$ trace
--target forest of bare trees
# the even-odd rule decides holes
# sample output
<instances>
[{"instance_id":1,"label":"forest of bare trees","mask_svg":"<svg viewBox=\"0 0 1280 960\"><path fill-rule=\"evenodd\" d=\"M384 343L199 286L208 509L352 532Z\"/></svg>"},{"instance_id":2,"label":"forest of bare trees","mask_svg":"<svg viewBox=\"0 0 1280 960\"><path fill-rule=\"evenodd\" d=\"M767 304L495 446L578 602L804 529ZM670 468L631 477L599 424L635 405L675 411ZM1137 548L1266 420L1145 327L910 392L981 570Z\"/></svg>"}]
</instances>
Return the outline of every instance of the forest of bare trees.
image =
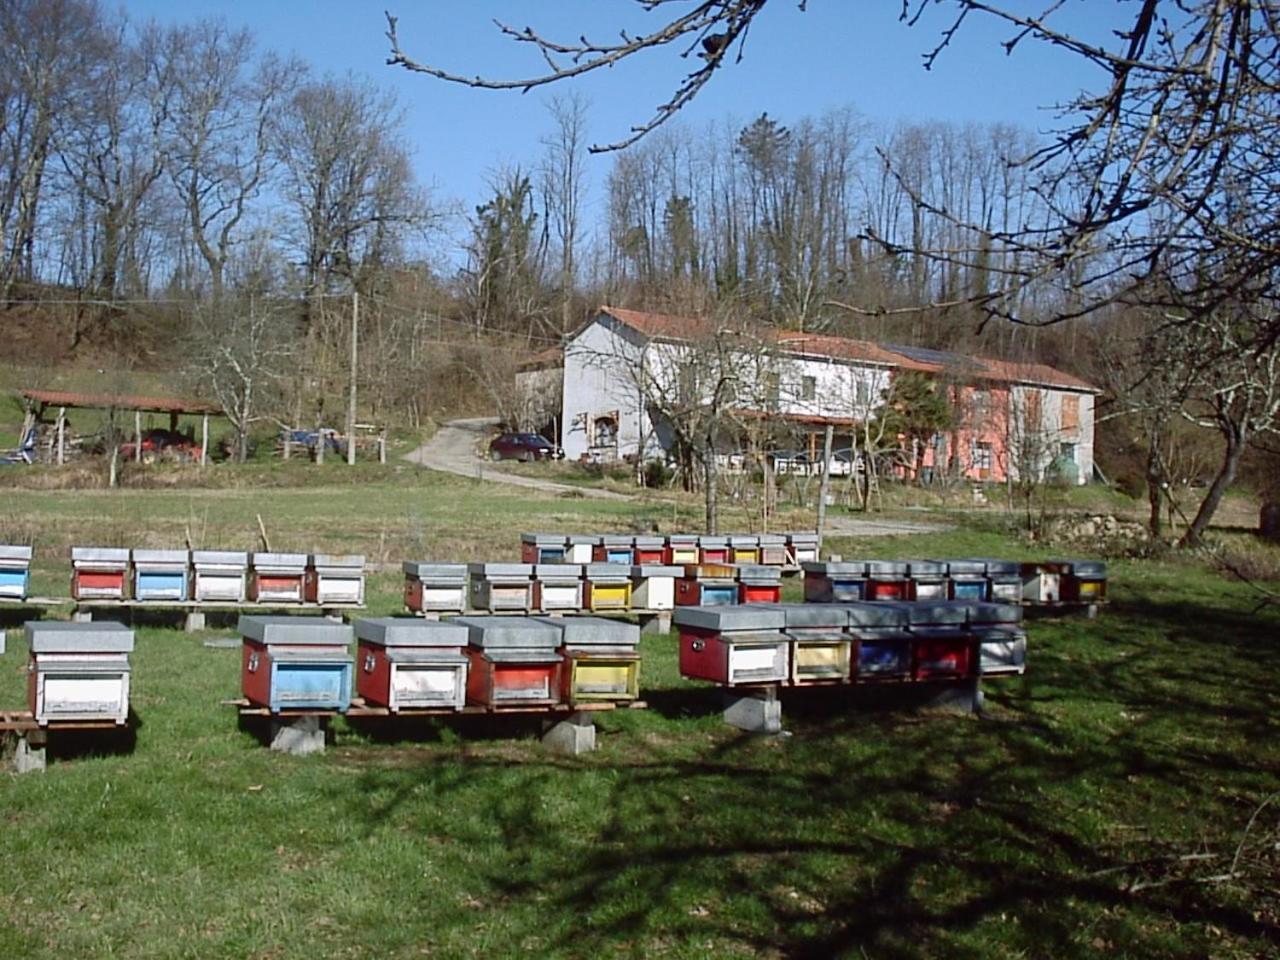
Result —
<instances>
[{"instance_id":1,"label":"forest of bare trees","mask_svg":"<svg viewBox=\"0 0 1280 960\"><path fill-rule=\"evenodd\" d=\"M264 48L248 33L212 19L171 27L131 22L92 0L0 0L0 310L44 300L71 349L135 351L154 338L185 344L192 387L213 392L214 345L248 324L281 360L242 421L316 425L337 420L349 353L351 295L361 295L360 399L365 416L417 424L444 409L493 405L503 378L523 357L557 344L601 302L685 315L731 314L762 325L1053 362L1105 384L1114 392L1103 412L1129 469L1157 489L1186 478L1168 457L1187 428L1219 438L1221 462L1193 470L1229 486L1252 444L1277 428L1275 233L1277 11L1272 3L1194 4L1167 21L1158 2L1142 2L1114 51L1089 47L1045 21L959 0L954 30L971 14L993 17L1013 30L1011 43L1046 42L1107 68L1113 82L1063 105L1064 128L1045 137L1014 126L868 122L852 105L813 116L745 116L696 127L678 113L724 62L764 2L699 4L700 18L671 21L677 36L702 45L701 65L676 83L670 108L591 162L597 132L586 88L561 86L546 110L544 133L517 162L490 168L488 196L470 208L428 192L415 173L432 165L407 142L396 97L366 79L328 75ZM574 51L581 63L611 63L664 40L661 32ZM521 88L521 83L445 74L404 54L392 20L392 62L450 81ZM557 68L536 82L556 83L588 71ZM555 44L534 34L515 38L555 53ZM946 30L931 57L947 55Z\"/></svg>"}]
</instances>

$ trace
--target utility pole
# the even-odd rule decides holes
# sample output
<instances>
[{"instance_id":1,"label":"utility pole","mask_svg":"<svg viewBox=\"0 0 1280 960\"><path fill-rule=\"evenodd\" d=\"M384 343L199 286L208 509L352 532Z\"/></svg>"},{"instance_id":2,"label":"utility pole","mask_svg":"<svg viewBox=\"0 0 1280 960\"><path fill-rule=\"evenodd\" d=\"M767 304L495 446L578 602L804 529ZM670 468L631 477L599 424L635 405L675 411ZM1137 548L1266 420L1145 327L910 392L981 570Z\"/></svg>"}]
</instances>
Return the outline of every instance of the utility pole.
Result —
<instances>
[{"instance_id":1,"label":"utility pole","mask_svg":"<svg viewBox=\"0 0 1280 960\"><path fill-rule=\"evenodd\" d=\"M359 310L359 297L358 290L353 290L352 301L352 316L349 391L347 419L347 465L355 465L355 441L357 394L358 336Z\"/></svg>"}]
</instances>

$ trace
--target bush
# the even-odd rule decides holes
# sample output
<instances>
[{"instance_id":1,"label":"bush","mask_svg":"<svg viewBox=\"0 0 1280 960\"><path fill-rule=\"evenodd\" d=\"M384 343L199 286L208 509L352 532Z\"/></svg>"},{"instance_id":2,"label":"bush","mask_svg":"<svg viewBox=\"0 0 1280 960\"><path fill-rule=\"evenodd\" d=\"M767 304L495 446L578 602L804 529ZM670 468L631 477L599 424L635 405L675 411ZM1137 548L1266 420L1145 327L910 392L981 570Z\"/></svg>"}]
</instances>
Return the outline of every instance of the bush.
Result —
<instances>
[{"instance_id":1,"label":"bush","mask_svg":"<svg viewBox=\"0 0 1280 960\"><path fill-rule=\"evenodd\" d=\"M665 488L670 484L674 476L674 470L661 460L652 459L644 463L642 473L643 485L647 488Z\"/></svg>"}]
</instances>

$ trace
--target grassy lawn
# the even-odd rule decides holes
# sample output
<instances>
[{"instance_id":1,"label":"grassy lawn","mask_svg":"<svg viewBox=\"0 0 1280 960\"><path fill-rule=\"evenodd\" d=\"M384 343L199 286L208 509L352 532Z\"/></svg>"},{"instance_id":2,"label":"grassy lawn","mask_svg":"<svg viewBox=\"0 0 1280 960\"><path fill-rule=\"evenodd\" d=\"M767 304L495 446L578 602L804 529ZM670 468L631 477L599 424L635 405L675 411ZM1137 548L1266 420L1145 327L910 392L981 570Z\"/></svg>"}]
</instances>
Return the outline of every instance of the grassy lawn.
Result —
<instances>
[{"instance_id":1,"label":"grassy lawn","mask_svg":"<svg viewBox=\"0 0 1280 960\"><path fill-rule=\"evenodd\" d=\"M133 662L137 739L130 751L53 758L45 775L0 775L0 863L0 957L832 957L1265 957L1280 949L1280 831L1275 801L1245 830L1257 807L1280 786L1280 697L1274 685L1280 617L1246 588L1188 561L1112 564L1113 604L1098 618L1033 621L1028 676L988 684L988 718L904 710L867 695L790 695L783 701L787 738L753 738L723 725L714 689L679 678L673 636L645 637L642 691L651 709L602 716L598 752L571 760L544 752L532 724L420 721L379 728L336 722L336 744L323 757L293 758L265 751L219 700L238 695L238 654L164 627L140 626ZM71 542L180 544L187 530L200 545L254 547L260 513L276 549L364 549L374 561L515 558L521 529L621 530L694 523L694 507L550 497L407 469L389 480L338 471L311 486L103 491L4 491L0 535L37 534L38 585L63 594ZM830 544L846 557L1043 554L988 530L964 528L943 534ZM15 629L0 665L0 709L23 705L26 647ZM390 571L371 577L371 615L397 611L400 578Z\"/></svg>"}]
</instances>

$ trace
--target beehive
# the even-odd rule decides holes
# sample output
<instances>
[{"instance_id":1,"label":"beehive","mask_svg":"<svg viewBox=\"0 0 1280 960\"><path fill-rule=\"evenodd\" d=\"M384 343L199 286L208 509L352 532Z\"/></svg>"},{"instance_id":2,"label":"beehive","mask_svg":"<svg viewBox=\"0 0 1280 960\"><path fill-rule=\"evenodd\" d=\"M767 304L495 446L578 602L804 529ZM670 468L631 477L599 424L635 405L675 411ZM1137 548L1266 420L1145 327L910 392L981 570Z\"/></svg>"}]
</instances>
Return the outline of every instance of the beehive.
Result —
<instances>
[{"instance_id":1,"label":"beehive","mask_svg":"<svg viewBox=\"0 0 1280 960\"><path fill-rule=\"evenodd\" d=\"M243 602L246 596L248 553L236 551L221 551L193 550L191 554L194 600L206 602Z\"/></svg>"},{"instance_id":2,"label":"beehive","mask_svg":"<svg viewBox=\"0 0 1280 960\"><path fill-rule=\"evenodd\" d=\"M973 559L946 560L949 585L948 595L954 600L983 601L989 599L989 584L986 573L986 564L983 560Z\"/></svg>"},{"instance_id":3,"label":"beehive","mask_svg":"<svg viewBox=\"0 0 1280 960\"><path fill-rule=\"evenodd\" d=\"M760 534L758 538L760 554L759 561L762 564L782 567L787 564L787 558L786 537L781 534Z\"/></svg>"},{"instance_id":4,"label":"beehive","mask_svg":"<svg viewBox=\"0 0 1280 960\"><path fill-rule=\"evenodd\" d=\"M729 686L776 683L787 680L790 673L790 639L783 633L785 615L777 606L749 605L726 607L678 607L673 618L679 633L681 675Z\"/></svg>"},{"instance_id":5,"label":"beehive","mask_svg":"<svg viewBox=\"0 0 1280 960\"><path fill-rule=\"evenodd\" d=\"M615 563L594 563L584 566L584 607L592 612L605 611L623 611L631 609L632 602L631 591L630 567Z\"/></svg>"},{"instance_id":6,"label":"beehive","mask_svg":"<svg viewBox=\"0 0 1280 960\"><path fill-rule=\"evenodd\" d=\"M786 535L788 561L791 566L800 567L805 563L818 561L818 537L816 533L800 532L793 532Z\"/></svg>"},{"instance_id":7,"label":"beehive","mask_svg":"<svg viewBox=\"0 0 1280 960\"><path fill-rule=\"evenodd\" d=\"M754 603L779 603L781 599L781 568L757 564L739 564L737 568L738 594L738 602L743 604Z\"/></svg>"},{"instance_id":8,"label":"beehive","mask_svg":"<svg viewBox=\"0 0 1280 960\"><path fill-rule=\"evenodd\" d=\"M404 600L407 609L421 613L463 612L466 608L468 593L468 570L466 564L448 564L407 561L401 565L405 575Z\"/></svg>"},{"instance_id":9,"label":"beehive","mask_svg":"<svg viewBox=\"0 0 1280 960\"><path fill-rule=\"evenodd\" d=\"M549 564L567 562L568 537L561 534L533 533L522 533L521 562L529 564Z\"/></svg>"},{"instance_id":10,"label":"beehive","mask_svg":"<svg viewBox=\"0 0 1280 960\"><path fill-rule=\"evenodd\" d=\"M29 706L38 725L46 726L52 722L107 722L122 725L128 721L131 671L128 655L134 647L134 634L131 629L114 622L76 622L36 621L24 625L29 649L28 688Z\"/></svg>"},{"instance_id":11,"label":"beehive","mask_svg":"<svg viewBox=\"0 0 1280 960\"><path fill-rule=\"evenodd\" d=\"M542 621L560 630L560 651L564 659L562 675L562 700L572 704L603 701L631 701L639 697L639 626L624 621L594 617L576 617Z\"/></svg>"},{"instance_id":12,"label":"beehive","mask_svg":"<svg viewBox=\"0 0 1280 960\"><path fill-rule=\"evenodd\" d=\"M907 575L909 579L908 600L939 600L948 598L947 563L925 560L912 560L907 563Z\"/></svg>"},{"instance_id":13,"label":"beehive","mask_svg":"<svg viewBox=\"0 0 1280 960\"><path fill-rule=\"evenodd\" d=\"M1068 571L1064 577L1062 585L1062 599L1069 602L1082 603L1099 603L1106 600L1107 569L1104 561L1077 561L1067 563Z\"/></svg>"},{"instance_id":14,"label":"beehive","mask_svg":"<svg viewBox=\"0 0 1280 960\"><path fill-rule=\"evenodd\" d=\"M471 563L468 568L470 577L470 606L476 610L529 612L534 609L533 588L533 565L520 563Z\"/></svg>"},{"instance_id":15,"label":"beehive","mask_svg":"<svg viewBox=\"0 0 1280 960\"><path fill-rule=\"evenodd\" d=\"M388 708L393 714L406 709L442 708L461 709L465 702L469 661L464 652L468 644L468 628L455 622L426 621L416 618L376 618L356 620L354 629L358 642L357 667L357 690L367 703Z\"/></svg>"},{"instance_id":16,"label":"beehive","mask_svg":"<svg viewBox=\"0 0 1280 960\"><path fill-rule=\"evenodd\" d=\"M849 615L841 606L832 604L784 604L779 607L784 613L784 631L791 642L790 681L797 685L846 682L852 678L852 667L856 643L846 630Z\"/></svg>"},{"instance_id":17,"label":"beehive","mask_svg":"<svg viewBox=\"0 0 1280 960\"><path fill-rule=\"evenodd\" d=\"M133 549L132 554L133 584L133 597L139 601L185 601L189 595L189 553L185 550Z\"/></svg>"},{"instance_id":18,"label":"beehive","mask_svg":"<svg viewBox=\"0 0 1280 960\"><path fill-rule=\"evenodd\" d=\"M551 705L559 702L563 661L557 650L561 634L559 629L535 618L520 617L466 616L452 621L468 629L468 645L466 655L470 661L467 688L467 702L489 707Z\"/></svg>"},{"instance_id":19,"label":"beehive","mask_svg":"<svg viewBox=\"0 0 1280 960\"><path fill-rule=\"evenodd\" d=\"M865 599L874 601L893 600L905 600L909 598L909 585L907 564L899 561L874 561L866 561L867 590Z\"/></svg>"},{"instance_id":20,"label":"beehive","mask_svg":"<svg viewBox=\"0 0 1280 960\"><path fill-rule=\"evenodd\" d=\"M665 538L660 536L636 536L633 541L633 565L655 565L664 563L666 543Z\"/></svg>"},{"instance_id":21,"label":"beehive","mask_svg":"<svg viewBox=\"0 0 1280 960\"><path fill-rule=\"evenodd\" d=\"M251 568L249 584L249 598L259 603L301 604L305 598L304 582L307 565L307 554L297 553L253 552L251 556Z\"/></svg>"},{"instance_id":22,"label":"beehive","mask_svg":"<svg viewBox=\"0 0 1280 960\"><path fill-rule=\"evenodd\" d=\"M728 538L723 536L701 535L698 539L699 555L698 562L702 564L721 564L732 563Z\"/></svg>"},{"instance_id":23,"label":"beehive","mask_svg":"<svg viewBox=\"0 0 1280 960\"><path fill-rule=\"evenodd\" d=\"M664 562L668 565L677 565L681 566L698 563L700 555L697 535L689 535L671 534L666 539L666 546L664 554Z\"/></svg>"},{"instance_id":24,"label":"beehive","mask_svg":"<svg viewBox=\"0 0 1280 960\"><path fill-rule=\"evenodd\" d=\"M354 633L351 626L320 617L241 615L238 627L242 640L242 691L249 702L277 713L283 710L311 710L345 712L350 704L353 661L349 648Z\"/></svg>"},{"instance_id":25,"label":"beehive","mask_svg":"<svg viewBox=\"0 0 1280 960\"><path fill-rule=\"evenodd\" d=\"M30 565L32 557L32 547L28 545L0 545L0 598L21 600L27 598L30 588Z\"/></svg>"},{"instance_id":26,"label":"beehive","mask_svg":"<svg viewBox=\"0 0 1280 960\"><path fill-rule=\"evenodd\" d=\"M584 608L583 565L562 563L540 563L533 566L534 588L534 608L541 611L578 611Z\"/></svg>"},{"instance_id":27,"label":"beehive","mask_svg":"<svg viewBox=\"0 0 1280 960\"><path fill-rule=\"evenodd\" d=\"M567 539L567 549L566 560L571 563L584 565L593 561L595 546L600 543L601 538L593 535L570 535Z\"/></svg>"},{"instance_id":28,"label":"beehive","mask_svg":"<svg viewBox=\"0 0 1280 960\"><path fill-rule=\"evenodd\" d=\"M866 565L864 561L838 562L805 562L802 566L804 573L804 595L806 603L857 602L866 599Z\"/></svg>"},{"instance_id":29,"label":"beehive","mask_svg":"<svg viewBox=\"0 0 1280 960\"><path fill-rule=\"evenodd\" d=\"M341 605L360 605L364 603L365 585L365 557L361 555L343 555L313 554L308 557L305 586L307 600L318 605L336 604Z\"/></svg>"},{"instance_id":30,"label":"beehive","mask_svg":"<svg viewBox=\"0 0 1280 960\"><path fill-rule=\"evenodd\" d=\"M72 547L73 570L71 592L73 599L79 600L92 599L124 600L128 594L129 549L120 548Z\"/></svg>"},{"instance_id":31,"label":"beehive","mask_svg":"<svg viewBox=\"0 0 1280 960\"><path fill-rule=\"evenodd\" d=\"M674 565L654 564L634 565L631 570L633 608L641 610L672 610L675 605L676 580L683 575L683 567Z\"/></svg>"},{"instance_id":32,"label":"beehive","mask_svg":"<svg viewBox=\"0 0 1280 960\"><path fill-rule=\"evenodd\" d=\"M729 542L731 561L736 564L743 565L755 565L760 563L760 547L758 535L730 535Z\"/></svg>"},{"instance_id":33,"label":"beehive","mask_svg":"<svg viewBox=\"0 0 1280 960\"><path fill-rule=\"evenodd\" d=\"M593 562L597 563L622 564L630 566L635 562L633 537L629 535L605 535L600 538L600 542L594 549Z\"/></svg>"},{"instance_id":34,"label":"beehive","mask_svg":"<svg viewBox=\"0 0 1280 960\"><path fill-rule=\"evenodd\" d=\"M889 602L842 603L848 619L848 630L852 638L858 641L855 676L860 681L870 681L900 679L908 677L911 671L911 650L908 629L910 604Z\"/></svg>"},{"instance_id":35,"label":"beehive","mask_svg":"<svg viewBox=\"0 0 1280 960\"><path fill-rule=\"evenodd\" d=\"M736 567L726 563L704 563L685 566L683 576L676 580L676 606L709 606L736 605L738 601L738 586L736 580Z\"/></svg>"}]
</instances>

